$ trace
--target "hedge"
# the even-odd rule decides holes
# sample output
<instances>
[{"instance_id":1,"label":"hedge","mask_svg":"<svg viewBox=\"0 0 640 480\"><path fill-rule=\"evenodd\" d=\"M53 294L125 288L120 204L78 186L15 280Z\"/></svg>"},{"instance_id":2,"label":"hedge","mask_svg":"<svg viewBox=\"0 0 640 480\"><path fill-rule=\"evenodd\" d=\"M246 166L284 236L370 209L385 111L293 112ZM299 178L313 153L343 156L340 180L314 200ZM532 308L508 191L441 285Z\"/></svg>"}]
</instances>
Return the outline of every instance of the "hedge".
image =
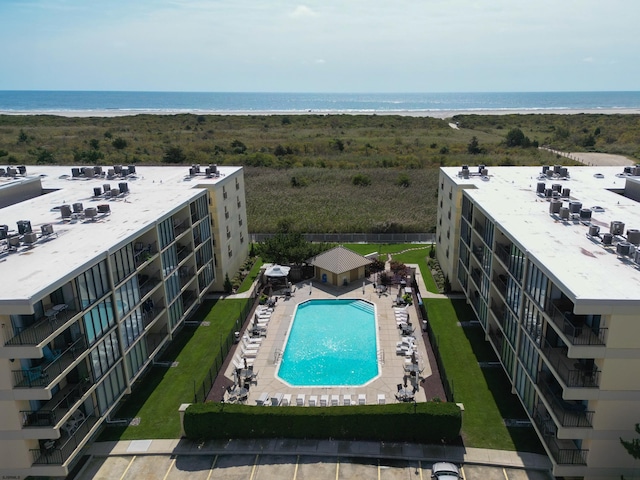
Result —
<instances>
[{"instance_id":1,"label":"hedge","mask_svg":"<svg viewBox=\"0 0 640 480\"><path fill-rule=\"evenodd\" d=\"M449 442L459 437L462 421L461 410L456 404L439 402L413 403L402 403L381 405L318 407L271 407L216 403L211 402L203 404L193 404L186 409L184 420L184 427L187 438L198 440L241 438L271 438L338 439L433 443Z\"/></svg>"}]
</instances>

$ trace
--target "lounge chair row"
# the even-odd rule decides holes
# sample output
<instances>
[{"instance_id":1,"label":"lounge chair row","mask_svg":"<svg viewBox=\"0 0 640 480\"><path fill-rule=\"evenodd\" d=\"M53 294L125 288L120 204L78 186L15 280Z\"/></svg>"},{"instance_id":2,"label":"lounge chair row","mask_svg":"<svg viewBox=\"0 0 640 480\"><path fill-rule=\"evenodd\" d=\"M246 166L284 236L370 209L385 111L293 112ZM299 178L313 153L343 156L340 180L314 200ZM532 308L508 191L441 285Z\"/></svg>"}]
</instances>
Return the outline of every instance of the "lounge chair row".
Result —
<instances>
[{"instance_id":1,"label":"lounge chair row","mask_svg":"<svg viewBox=\"0 0 640 480\"><path fill-rule=\"evenodd\" d=\"M335 394L331 395L326 394L320 395L309 395L308 403L306 399L306 394L300 393L295 400L295 406L305 406L305 404L311 407L322 406L340 406L365 405L367 402L366 394L357 394L357 402L353 395L349 394L342 395L342 403L340 400L340 395ZM277 393L271 396L267 393L263 392L256 401L256 405L269 406L293 406L291 394L287 394ZM377 404L386 404L386 399L385 394L380 393L377 397Z\"/></svg>"}]
</instances>

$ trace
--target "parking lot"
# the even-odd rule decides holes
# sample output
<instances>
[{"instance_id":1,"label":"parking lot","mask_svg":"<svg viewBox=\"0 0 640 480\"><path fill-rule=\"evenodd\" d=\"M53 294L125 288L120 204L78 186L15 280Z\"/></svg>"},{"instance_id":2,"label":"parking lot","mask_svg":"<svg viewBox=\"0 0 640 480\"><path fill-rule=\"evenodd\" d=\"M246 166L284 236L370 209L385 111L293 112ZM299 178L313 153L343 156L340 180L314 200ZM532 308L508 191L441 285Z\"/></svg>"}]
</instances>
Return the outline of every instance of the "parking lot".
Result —
<instances>
[{"instance_id":1,"label":"parking lot","mask_svg":"<svg viewBox=\"0 0 640 480\"><path fill-rule=\"evenodd\" d=\"M368 480L373 479L386 480L431 479L431 463L416 461L362 458L352 457L322 457L302 455L295 456L289 455L204 455L162 455L120 455L91 458L75 479L80 480L176 479L203 480L326 480ZM462 478L466 480L548 480L552 478L545 472L529 470L476 465L464 465L461 470Z\"/></svg>"}]
</instances>

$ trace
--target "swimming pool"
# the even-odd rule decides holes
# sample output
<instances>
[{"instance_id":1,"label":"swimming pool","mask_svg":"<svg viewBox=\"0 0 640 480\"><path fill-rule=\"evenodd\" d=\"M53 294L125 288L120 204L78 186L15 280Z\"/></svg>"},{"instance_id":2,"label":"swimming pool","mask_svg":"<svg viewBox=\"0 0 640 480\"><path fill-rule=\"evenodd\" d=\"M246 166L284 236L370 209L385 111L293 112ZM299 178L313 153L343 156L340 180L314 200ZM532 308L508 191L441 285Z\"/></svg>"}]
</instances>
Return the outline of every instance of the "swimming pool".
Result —
<instances>
[{"instance_id":1,"label":"swimming pool","mask_svg":"<svg viewBox=\"0 0 640 480\"><path fill-rule=\"evenodd\" d=\"M276 376L291 386L359 386L371 381L379 375L375 306L363 300L341 299L339 300L309 300L298 305L287 336L286 344Z\"/></svg>"}]
</instances>

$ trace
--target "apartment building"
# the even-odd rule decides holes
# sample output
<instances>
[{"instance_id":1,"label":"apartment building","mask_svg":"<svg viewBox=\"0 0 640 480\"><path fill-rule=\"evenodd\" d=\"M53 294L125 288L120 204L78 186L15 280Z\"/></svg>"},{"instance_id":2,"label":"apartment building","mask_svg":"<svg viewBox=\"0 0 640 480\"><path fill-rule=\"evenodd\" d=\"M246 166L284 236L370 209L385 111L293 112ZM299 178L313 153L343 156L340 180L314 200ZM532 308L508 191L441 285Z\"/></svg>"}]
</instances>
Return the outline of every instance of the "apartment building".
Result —
<instances>
[{"instance_id":1,"label":"apartment building","mask_svg":"<svg viewBox=\"0 0 640 480\"><path fill-rule=\"evenodd\" d=\"M248 240L242 167L193 166L189 167L116 166L110 167L54 167L36 166L0 168L0 430L0 474L4 478L68 475L82 448L89 442L121 399L172 338L210 290L221 289L225 273L232 277L247 256Z\"/></svg>"},{"instance_id":2,"label":"apartment building","mask_svg":"<svg viewBox=\"0 0 640 480\"><path fill-rule=\"evenodd\" d=\"M639 466L618 440L638 438L633 426L640 421L640 202L640 167L482 167L441 168L438 187L437 257L454 290L464 292L509 378L553 464L553 475L579 479L607 479L637 476Z\"/></svg>"}]
</instances>

